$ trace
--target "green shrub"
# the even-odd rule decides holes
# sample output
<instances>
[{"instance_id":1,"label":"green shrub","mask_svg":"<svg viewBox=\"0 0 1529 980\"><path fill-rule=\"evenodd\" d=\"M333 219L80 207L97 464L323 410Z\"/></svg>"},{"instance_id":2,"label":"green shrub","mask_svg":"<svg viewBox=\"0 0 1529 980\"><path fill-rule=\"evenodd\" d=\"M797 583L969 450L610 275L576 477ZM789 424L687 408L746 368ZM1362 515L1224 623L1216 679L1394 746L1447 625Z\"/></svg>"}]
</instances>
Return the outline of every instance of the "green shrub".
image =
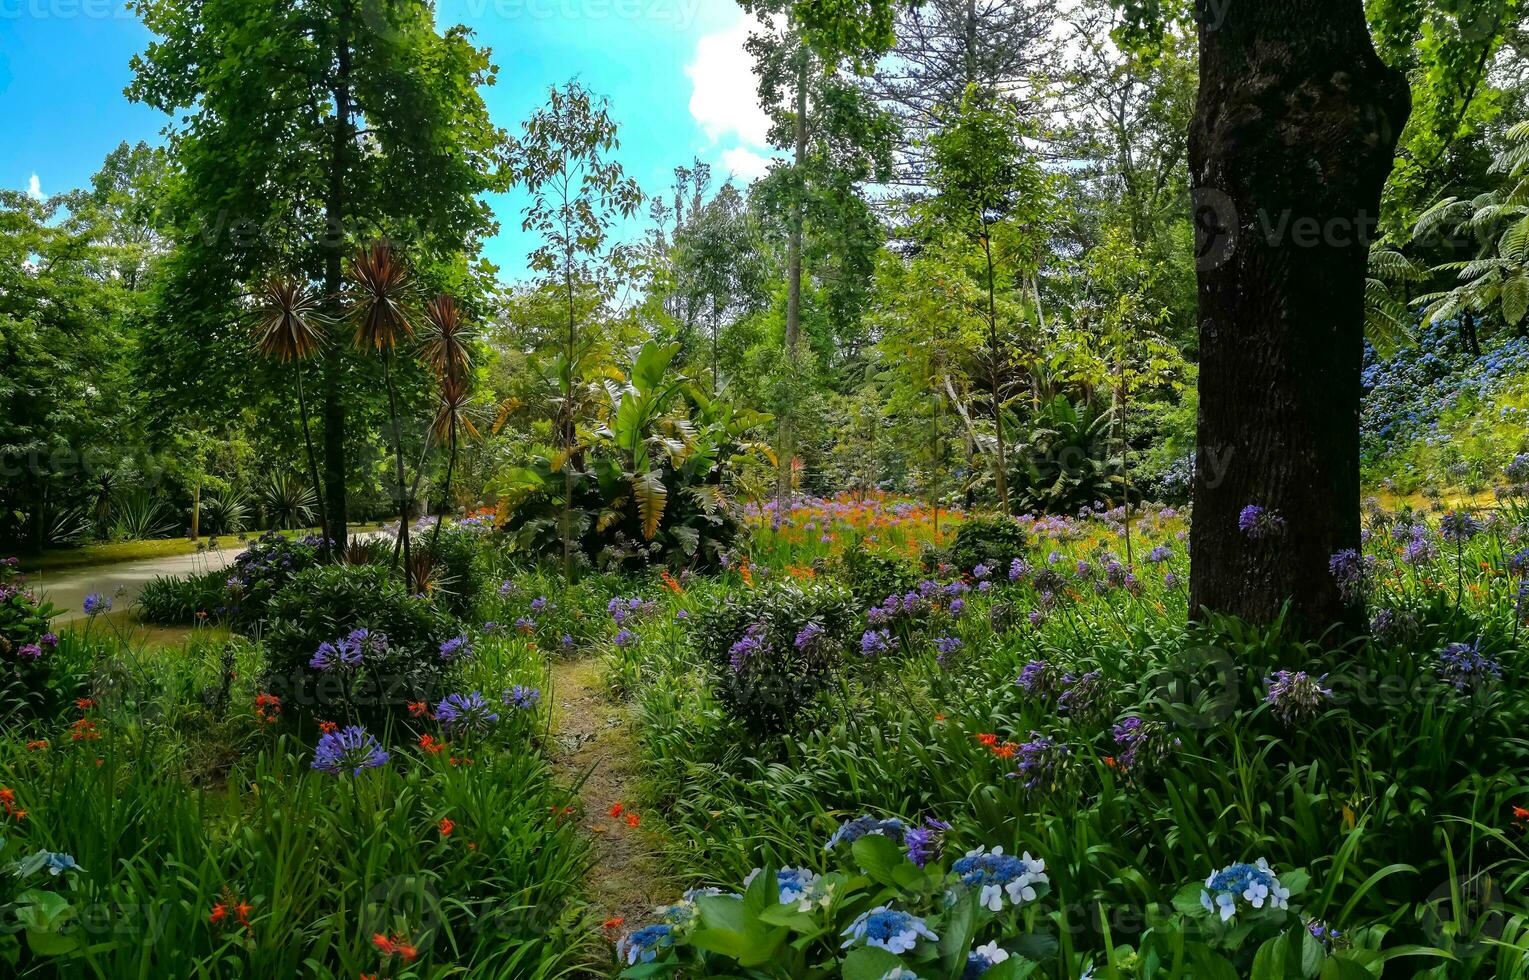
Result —
<instances>
[{"instance_id":1,"label":"green shrub","mask_svg":"<svg viewBox=\"0 0 1529 980\"><path fill-rule=\"evenodd\" d=\"M731 715L757 736L772 736L791 731L830 680L854 633L857 617L851 595L840 588L821 586L802 588L794 584L781 583L740 595L730 596L700 614L691 639L717 671L715 695Z\"/></svg>"},{"instance_id":2,"label":"green shrub","mask_svg":"<svg viewBox=\"0 0 1529 980\"><path fill-rule=\"evenodd\" d=\"M429 550L431 594L436 601L455 616L466 617L473 609L483 590L485 577L478 558L484 531L465 527L448 526L442 530L437 541L433 528L427 532L422 545L434 544Z\"/></svg>"},{"instance_id":3,"label":"green shrub","mask_svg":"<svg viewBox=\"0 0 1529 980\"><path fill-rule=\"evenodd\" d=\"M210 616L221 616L226 608L228 574L221 569L188 576L158 576L144 585L136 601L140 618L149 623L159 625L188 625L197 621L199 612Z\"/></svg>"},{"instance_id":4,"label":"green shrub","mask_svg":"<svg viewBox=\"0 0 1529 980\"><path fill-rule=\"evenodd\" d=\"M297 576L271 603L266 637L267 663L262 689L280 698L284 717L363 723L379 730L408 703L432 700L439 692L452 660L441 652L441 644L458 633L455 622L425 598L410 595L385 566L334 566L313 567ZM323 670L313 663L322 644L337 645L359 630L366 630L370 638L358 666Z\"/></svg>"},{"instance_id":5,"label":"green shrub","mask_svg":"<svg viewBox=\"0 0 1529 980\"><path fill-rule=\"evenodd\" d=\"M969 572L979 564L987 564L994 567L995 573L1006 570L1013 560L1027 554L1026 534L1015 520L1001 515L971 517L958 528L955 540L948 550L948 561L956 571Z\"/></svg>"},{"instance_id":6,"label":"green shrub","mask_svg":"<svg viewBox=\"0 0 1529 980\"><path fill-rule=\"evenodd\" d=\"M868 607L878 604L889 595L902 594L914 588L920 577L918 568L909 560L900 556L880 553L860 548L847 548L830 559L828 571L848 588L861 607Z\"/></svg>"},{"instance_id":7,"label":"green shrub","mask_svg":"<svg viewBox=\"0 0 1529 980\"><path fill-rule=\"evenodd\" d=\"M38 711L44 708L58 639L49 632L49 624L57 610L25 587L24 580L16 571L16 559L8 558L0 562L0 719L12 717L25 710Z\"/></svg>"}]
</instances>

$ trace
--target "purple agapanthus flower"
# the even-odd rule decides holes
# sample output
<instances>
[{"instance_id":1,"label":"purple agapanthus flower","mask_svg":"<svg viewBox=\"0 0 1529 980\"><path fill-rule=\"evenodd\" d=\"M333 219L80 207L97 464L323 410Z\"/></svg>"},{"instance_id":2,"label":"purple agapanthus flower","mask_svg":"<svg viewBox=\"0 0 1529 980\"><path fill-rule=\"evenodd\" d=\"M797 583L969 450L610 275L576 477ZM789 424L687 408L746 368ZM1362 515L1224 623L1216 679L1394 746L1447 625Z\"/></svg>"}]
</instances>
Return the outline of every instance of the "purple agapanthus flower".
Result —
<instances>
[{"instance_id":1,"label":"purple agapanthus flower","mask_svg":"<svg viewBox=\"0 0 1529 980\"><path fill-rule=\"evenodd\" d=\"M1332 690L1321 686L1328 675L1314 677L1303 671L1280 670L1266 679L1267 691L1265 702L1270 704L1272 713L1286 725L1291 726L1314 718L1320 711L1323 703L1333 696Z\"/></svg>"},{"instance_id":2,"label":"purple agapanthus flower","mask_svg":"<svg viewBox=\"0 0 1529 980\"><path fill-rule=\"evenodd\" d=\"M826 629L818 622L809 622L797 634L794 641L795 648L799 651L804 651L813 646L826 634Z\"/></svg>"},{"instance_id":3,"label":"purple agapanthus flower","mask_svg":"<svg viewBox=\"0 0 1529 980\"><path fill-rule=\"evenodd\" d=\"M540 700L541 694L539 689L517 684L504 693L503 700L505 704L518 710L527 711L534 709Z\"/></svg>"},{"instance_id":4,"label":"purple agapanthus flower","mask_svg":"<svg viewBox=\"0 0 1529 980\"><path fill-rule=\"evenodd\" d=\"M435 710L435 718L448 730L486 729L499 720L499 716L479 692L475 691L469 694L452 694L443 699Z\"/></svg>"},{"instance_id":5,"label":"purple agapanthus flower","mask_svg":"<svg viewBox=\"0 0 1529 980\"><path fill-rule=\"evenodd\" d=\"M926 818L922 824L907 828L904 839L909 860L920 868L926 867L930 863L941 859L945 833L951 829L951 825L934 818Z\"/></svg>"},{"instance_id":6,"label":"purple agapanthus flower","mask_svg":"<svg viewBox=\"0 0 1529 980\"><path fill-rule=\"evenodd\" d=\"M439 648L439 658L444 661L458 661L472 659L473 652L470 639L465 633L444 641Z\"/></svg>"},{"instance_id":7,"label":"purple agapanthus flower","mask_svg":"<svg viewBox=\"0 0 1529 980\"><path fill-rule=\"evenodd\" d=\"M1070 749L1066 744L1032 731L1030 741L1019 744L1016 754L1017 762L1015 771L1008 774L1010 778L1020 779L1026 789L1048 788L1060 781L1070 756Z\"/></svg>"},{"instance_id":8,"label":"purple agapanthus flower","mask_svg":"<svg viewBox=\"0 0 1529 980\"><path fill-rule=\"evenodd\" d=\"M337 642L325 642L320 644L308 665L313 669L326 672L361 666L363 659L360 647L354 645L343 639Z\"/></svg>"},{"instance_id":9,"label":"purple agapanthus flower","mask_svg":"<svg viewBox=\"0 0 1529 980\"><path fill-rule=\"evenodd\" d=\"M345 774L358 775L365 769L381 767L389 761L390 755L362 726L351 726L339 731L326 734L319 741L311 768L335 775Z\"/></svg>"},{"instance_id":10,"label":"purple agapanthus flower","mask_svg":"<svg viewBox=\"0 0 1529 980\"><path fill-rule=\"evenodd\" d=\"M82 605L83 610L87 616L93 617L101 613L108 612L112 609L112 599L108 596L101 593L91 593L85 596Z\"/></svg>"},{"instance_id":11,"label":"purple agapanthus flower","mask_svg":"<svg viewBox=\"0 0 1529 980\"><path fill-rule=\"evenodd\" d=\"M1440 534L1443 539L1457 545L1469 540L1483 529L1482 524L1468 512L1453 510L1445 514L1440 522Z\"/></svg>"},{"instance_id":12,"label":"purple agapanthus flower","mask_svg":"<svg viewBox=\"0 0 1529 980\"><path fill-rule=\"evenodd\" d=\"M1278 513L1258 504L1248 504L1239 514L1239 529L1251 540L1262 540L1273 536L1283 531L1286 521Z\"/></svg>"},{"instance_id":13,"label":"purple agapanthus flower","mask_svg":"<svg viewBox=\"0 0 1529 980\"><path fill-rule=\"evenodd\" d=\"M889 631L882 629L868 630L863 633L861 641L861 653L867 656L876 656L890 651L892 644L892 639Z\"/></svg>"},{"instance_id":14,"label":"purple agapanthus flower","mask_svg":"<svg viewBox=\"0 0 1529 980\"><path fill-rule=\"evenodd\" d=\"M762 623L757 622L748 626L742 636L730 647L729 660L731 668L735 674L743 671L751 660L769 648L767 627Z\"/></svg>"},{"instance_id":15,"label":"purple agapanthus flower","mask_svg":"<svg viewBox=\"0 0 1529 980\"><path fill-rule=\"evenodd\" d=\"M1452 643L1439 654L1437 670L1440 678L1460 691L1481 686L1501 678L1502 665L1481 651L1482 640L1479 636L1471 643Z\"/></svg>"}]
</instances>

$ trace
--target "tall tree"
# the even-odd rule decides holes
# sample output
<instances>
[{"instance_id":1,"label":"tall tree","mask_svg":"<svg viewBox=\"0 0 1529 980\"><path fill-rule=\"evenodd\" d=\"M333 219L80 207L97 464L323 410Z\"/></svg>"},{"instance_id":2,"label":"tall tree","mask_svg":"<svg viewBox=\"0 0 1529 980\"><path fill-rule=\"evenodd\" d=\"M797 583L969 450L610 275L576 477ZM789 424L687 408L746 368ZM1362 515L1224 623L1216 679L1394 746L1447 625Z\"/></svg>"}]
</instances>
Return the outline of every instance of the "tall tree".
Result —
<instances>
[{"instance_id":1,"label":"tall tree","mask_svg":"<svg viewBox=\"0 0 1529 980\"><path fill-rule=\"evenodd\" d=\"M891 42L889 12L878 2L803 3L798 0L747 0L745 10L774 17L774 25L751 34L747 46L756 63L760 101L773 118L772 143L791 152L790 165L776 167L757 192L782 216L786 239L785 371L788 377L802 376L804 280L809 219L816 213L851 231L855 240L840 243L863 246L866 236L855 231L869 225L859 187L869 180L886 180L890 175L893 121L839 71L841 63L851 63L861 70ZM780 414L778 494L784 496L789 490L794 453L794 413L788 405ZM875 242L868 251L860 246L861 268L844 280L869 283ZM863 19L853 25L838 18L857 15Z\"/></svg>"},{"instance_id":2,"label":"tall tree","mask_svg":"<svg viewBox=\"0 0 1529 980\"><path fill-rule=\"evenodd\" d=\"M594 96L577 81L550 90L548 102L529 117L515 146L516 173L533 197L524 214L522 229L540 234L543 243L529 255L531 267L562 299L566 313L556 365L558 408L554 425L558 449L553 470L563 472L564 492L561 510L562 561L565 578L572 573L575 471L584 464L578 453L578 428L585 395L585 370L595 340L581 324L581 296L592 292L604 298L626 260L627 248L609 242L616 221L636 214L644 196L611 155L619 146L616 123L610 118L608 101Z\"/></svg>"},{"instance_id":3,"label":"tall tree","mask_svg":"<svg viewBox=\"0 0 1529 980\"><path fill-rule=\"evenodd\" d=\"M490 123L479 89L494 82L496 68L460 25L437 33L434 5L420 0L303 0L274 6L211 0L187 6L177 0L138 0L134 8L157 38L135 61L129 96L181 117L168 131L180 176L173 184L170 205L177 249L167 265L161 314L154 325L149 363L166 397L216 410L242 375L241 349L246 342L233 312L248 284L278 269L321 284L333 317L339 317L344 258L357 243L379 235L406 242L425 280L435 267L459 265L496 226L480 194L504 186L504 135ZM353 404L369 388L366 365L354 352L334 344L324 353L322 398L324 479L331 538L343 546L347 515L347 427Z\"/></svg>"},{"instance_id":4,"label":"tall tree","mask_svg":"<svg viewBox=\"0 0 1529 980\"><path fill-rule=\"evenodd\" d=\"M927 204L928 212L967 235L981 249L988 390L995 434L992 469L1000 506L1006 514L1010 511L1004 418L1009 336L1000 323L998 297L1001 274L1011 282L1022 272L1013 262L1001 273L994 240L994 228L1005 222L1034 226L1045 212L1045 176L1025 147L1019 117L1012 104L993 91L971 86L955 111L944 117L942 129L932 137L930 181L937 194Z\"/></svg>"},{"instance_id":5,"label":"tall tree","mask_svg":"<svg viewBox=\"0 0 1529 980\"><path fill-rule=\"evenodd\" d=\"M1005 93L1030 124L1037 126L1054 107L1044 88L1058 77L1060 48L1057 27L1062 18L1057 0L928 0L899 7L896 22L897 43L866 81L870 91L897 119L899 131L895 183L915 191L928 189L929 138L959 105L970 85Z\"/></svg>"}]
</instances>

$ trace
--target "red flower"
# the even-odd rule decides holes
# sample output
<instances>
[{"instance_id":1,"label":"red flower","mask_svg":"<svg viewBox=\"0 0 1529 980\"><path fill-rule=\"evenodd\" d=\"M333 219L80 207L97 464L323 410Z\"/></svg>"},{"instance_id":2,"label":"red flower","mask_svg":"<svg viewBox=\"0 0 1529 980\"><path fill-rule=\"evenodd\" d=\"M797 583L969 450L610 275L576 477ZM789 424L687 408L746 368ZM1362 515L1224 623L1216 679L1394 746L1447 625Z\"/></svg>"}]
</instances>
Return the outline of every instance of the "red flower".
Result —
<instances>
[{"instance_id":1,"label":"red flower","mask_svg":"<svg viewBox=\"0 0 1529 980\"><path fill-rule=\"evenodd\" d=\"M214 905L211 910L209 916L209 921L215 924L220 923L227 917L227 908L225 904L220 902Z\"/></svg>"},{"instance_id":2,"label":"red flower","mask_svg":"<svg viewBox=\"0 0 1529 980\"><path fill-rule=\"evenodd\" d=\"M426 718L430 717L430 712L428 702L419 701L408 704L408 710L411 716L417 718Z\"/></svg>"},{"instance_id":3,"label":"red flower","mask_svg":"<svg viewBox=\"0 0 1529 980\"><path fill-rule=\"evenodd\" d=\"M319 723L319 730L324 734L330 734L338 731L338 724L332 721L322 720Z\"/></svg>"},{"instance_id":4,"label":"red flower","mask_svg":"<svg viewBox=\"0 0 1529 980\"><path fill-rule=\"evenodd\" d=\"M450 836L454 829L454 822L447 818L442 818L439 823L438 828L442 837Z\"/></svg>"},{"instance_id":5,"label":"red flower","mask_svg":"<svg viewBox=\"0 0 1529 980\"><path fill-rule=\"evenodd\" d=\"M92 699L88 698L78 698L75 702L77 709L82 712L87 711L96 706L96 702Z\"/></svg>"},{"instance_id":6,"label":"red flower","mask_svg":"<svg viewBox=\"0 0 1529 980\"><path fill-rule=\"evenodd\" d=\"M418 743L419 747L424 750L433 754L437 754L446 749L446 743L437 741L434 736L427 733L420 735Z\"/></svg>"},{"instance_id":7,"label":"red flower","mask_svg":"<svg viewBox=\"0 0 1529 980\"><path fill-rule=\"evenodd\" d=\"M641 819L639 814L635 812L629 812L626 816L626 822L629 827L634 828L638 827Z\"/></svg>"},{"instance_id":8,"label":"red flower","mask_svg":"<svg viewBox=\"0 0 1529 980\"><path fill-rule=\"evenodd\" d=\"M39 751L46 750L49 746L49 741L43 740L29 741L26 746L29 751Z\"/></svg>"},{"instance_id":9,"label":"red flower","mask_svg":"<svg viewBox=\"0 0 1529 980\"><path fill-rule=\"evenodd\" d=\"M263 692L258 694L255 703L255 710L257 718L262 724L273 724L280 719L283 704L278 696Z\"/></svg>"},{"instance_id":10,"label":"red flower","mask_svg":"<svg viewBox=\"0 0 1529 980\"><path fill-rule=\"evenodd\" d=\"M1010 759L1014 757L1018 746L1011 742L1005 742L1000 745L991 746L990 750L995 757L1002 759Z\"/></svg>"},{"instance_id":11,"label":"red flower","mask_svg":"<svg viewBox=\"0 0 1529 980\"><path fill-rule=\"evenodd\" d=\"M623 804L619 802L615 802L609 809L609 816L613 818L620 817L623 811Z\"/></svg>"},{"instance_id":12,"label":"red flower","mask_svg":"<svg viewBox=\"0 0 1529 980\"><path fill-rule=\"evenodd\" d=\"M603 924L603 929L608 933L614 934L620 930L624 924L624 917L617 916L606 920Z\"/></svg>"},{"instance_id":13,"label":"red flower","mask_svg":"<svg viewBox=\"0 0 1529 980\"><path fill-rule=\"evenodd\" d=\"M998 738L995 734L987 733L982 733L975 736L980 743L985 746L992 747L998 743Z\"/></svg>"}]
</instances>

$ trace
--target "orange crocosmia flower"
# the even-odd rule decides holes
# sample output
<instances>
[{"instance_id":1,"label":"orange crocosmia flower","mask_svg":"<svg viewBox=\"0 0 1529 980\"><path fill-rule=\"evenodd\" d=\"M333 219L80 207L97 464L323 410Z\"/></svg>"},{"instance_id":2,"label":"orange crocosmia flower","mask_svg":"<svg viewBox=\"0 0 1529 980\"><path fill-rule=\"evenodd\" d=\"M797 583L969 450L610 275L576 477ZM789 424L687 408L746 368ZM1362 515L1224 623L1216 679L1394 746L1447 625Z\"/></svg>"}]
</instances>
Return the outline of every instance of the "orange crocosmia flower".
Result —
<instances>
[{"instance_id":1,"label":"orange crocosmia flower","mask_svg":"<svg viewBox=\"0 0 1529 980\"><path fill-rule=\"evenodd\" d=\"M323 720L319 722L319 730L324 734L330 734L338 731L338 724L332 721Z\"/></svg>"},{"instance_id":2,"label":"orange crocosmia flower","mask_svg":"<svg viewBox=\"0 0 1529 980\"><path fill-rule=\"evenodd\" d=\"M381 933L373 934L372 941L373 945L381 952L385 955L390 956L396 952L396 946L390 938Z\"/></svg>"},{"instance_id":3,"label":"orange crocosmia flower","mask_svg":"<svg viewBox=\"0 0 1529 980\"><path fill-rule=\"evenodd\" d=\"M1014 743L1006 742L1000 745L994 746L991 749L992 754L1001 759L1009 759L1014 757L1017 747Z\"/></svg>"},{"instance_id":4,"label":"orange crocosmia flower","mask_svg":"<svg viewBox=\"0 0 1529 980\"><path fill-rule=\"evenodd\" d=\"M623 804L619 802L615 802L609 809L609 816L613 818L620 817L623 811Z\"/></svg>"},{"instance_id":5,"label":"orange crocosmia flower","mask_svg":"<svg viewBox=\"0 0 1529 980\"><path fill-rule=\"evenodd\" d=\"M26 748L31 751L37 751L46 750L49 746L49 741L45 740L37 740L28 742Z\"/></svg>"},{"instance_id":6,"label":"orange crocosmia flower","mask_svg":"<svg viewBox=\"0 0 1529 980\"><path fill-rule=\"evenodd\" d=\"M454 822L447 818L442 818L437 826L442 837L450 836L454 829Z\"/></svg>"},{"instance_id":7,"label":"orange crocosmia flower","mask_svg":"<svg viewBox=\"0 0 1529 980\"><path fill-rule=\"evenodd\" d=\"M990 747L995 746L998 742L998 738L996 734L986 733L981 733L974 736L982 745Z\"/></svg>"},{"instance_id":8,"label":"orange crocosmia flower","mask_svg":"<svg viewBox=\"0 0 1529 980\"><path fill-rule=\"evenodd\" d=\"M246 927L251 926L248 917L253 908L251 904L242 902L235 906L235 913L240 923Z\"/></svg>"},{"instance_id":9,"label":"orange crocosmia flower","mask_svg":"<svg viewBox=\"0 0 1529 980\"><path fill-rule=\"evenodd\" d=\"M639 826L641 819L639 813L631 812L626 815L626 822L629 827L634 828Z\"/></svg>"},{"instance_id":10,"label":"orange crocosmia flower","mask_svg":"<svg viewBox=\"0 0 1529 980\"><path fill-rule=\"evenodd\" d=\"M211 909L209 916L209 921L213 923L220 923L227 917L227 908L225 904L221 903L216 903Z\"/></svg>"},{"instance_id":11,"label":"orange crocosmia flower","mask_svg":"<svg viewBox=\"0 0 1529 980\"><path fill-rule=\"evenodd\" d=\"M96 706L96 702L92 699L88 698L78 698L75 702L77 709L83 712L88 710Z\"/></svg>"},{"instance_id":12,"label":"orange crocosmia flower","mask_svg":"<svg viewBox=\"0 0 1529 980\"><path fill-rule=\"evenodd\" d=\"M942 722L946 720L946 716L943 714L936 714L934 720L937 722Z\"/></svg>"},{"instance_id":13,"label":"orange crocosmia flower","mask_svg":"<svg viewBox=\"0 0 1529 980\"><path fill-rule=\"evenodd\" d=\"M408 705L408 710L411 716L418 718L423 718L429 715L429 707L427 702L420 701L418 702L413 702Z\"/></svg>"},{"instance_id":14,"label":"orange crocosmia flower","mask_svg":"<svg viewBox=\"0 0 1529 980\"><path fill-rule=\"evenodd\" d=\"M1529 810L1521 806L1515 806L1513 809L1513 815L1516 821L1529 821Z\"/></svg>"},{"instance_id":15,"label":"orange crocosmia flower","mask_svg":"<svg viewBox=\"0 0 1529 980\"><path fill-rule=\"evenodd\" d=\"M419 747L424 750L433 754L437 754L443 751L447 747L445 743L439 741L432 735L426 733L420 735L418 742Z\"/></svg>"},{"instance_id":16,"label":"orange crocosmia flower","mask_svg":"<svg viewBox=\"0 0 1529 980\"><path fill-rule=\"evenodd\" d=\"M624 924L624 917L617 916L607 919L603 924L603 929L607 932L617 932Z\"/></svg>"}]
</instances>

